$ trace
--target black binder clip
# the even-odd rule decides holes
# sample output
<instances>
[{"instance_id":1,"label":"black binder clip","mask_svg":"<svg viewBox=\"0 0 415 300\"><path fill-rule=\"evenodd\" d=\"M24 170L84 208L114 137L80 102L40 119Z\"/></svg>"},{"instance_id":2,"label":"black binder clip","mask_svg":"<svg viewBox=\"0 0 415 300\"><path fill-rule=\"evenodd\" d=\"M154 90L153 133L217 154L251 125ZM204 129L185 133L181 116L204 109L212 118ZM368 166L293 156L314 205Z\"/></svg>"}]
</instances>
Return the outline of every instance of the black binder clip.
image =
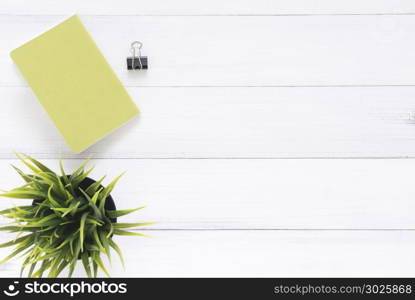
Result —
<instances>
[{"instance_id":1,"label":"black binder clip","mask_svg":"<svg viewBox=\"0 0 415 300\"><path fill-rule=\"evenodd\" d=\"M127 57L127 69L129 70L144 69L148 69L148 60L147 56L141 56L141 49L143 44L142 43L138 41L134 41L131 45L131 47L132 57Z\"/></svg>"}]
</instances>

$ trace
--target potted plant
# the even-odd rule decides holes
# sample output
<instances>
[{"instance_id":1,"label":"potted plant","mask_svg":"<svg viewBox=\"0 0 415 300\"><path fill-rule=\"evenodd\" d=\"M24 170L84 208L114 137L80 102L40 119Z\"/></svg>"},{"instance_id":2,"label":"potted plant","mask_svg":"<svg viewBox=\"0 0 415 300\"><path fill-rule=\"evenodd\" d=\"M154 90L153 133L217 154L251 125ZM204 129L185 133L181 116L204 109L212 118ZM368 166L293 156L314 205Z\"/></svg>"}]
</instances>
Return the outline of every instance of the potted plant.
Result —
<instances>
[{"instance_id":1,"label":"potted plant","mask_svg":"<svg viewBox=\"0 0 415 300\"><path fill-rule=\"evenodd\" d=\"M14 166L13 167L24 180L25 184L8 192L0 194L1 197L28 199L32 202L23 206L18 206L0 211L0 215L13 220L12 224L0 228L0 230L18 234L16 238L0 246L5 247L14 246L12 253L0 262L0 264L20 254L24 259L20 274L21 277L27 267L29 277L40 277L47 271L49 277L57 277L64 269L69 268L68 277L71 277L79 259L81 261L88 277L96 276L99 268L109 277L101 257L103 253L111 260L111 248L117 252L124 266L121 250L113 240L113 235L126 235L143 236L143 234L124 230L130 228L147 225L152 223L117 223L117 218L141 209L142 207L126 210L116 210L114 202L110 194L122 174L105 187L101 186L105 176L96 182L88 177L94 167L85 170L88 160L70 175L66 174L60 161L59 165L61 174L59 175L38 161L27 155L17 155L22 163L30 169L33 173L27 174Z\"/></svg>"}]
</instances>

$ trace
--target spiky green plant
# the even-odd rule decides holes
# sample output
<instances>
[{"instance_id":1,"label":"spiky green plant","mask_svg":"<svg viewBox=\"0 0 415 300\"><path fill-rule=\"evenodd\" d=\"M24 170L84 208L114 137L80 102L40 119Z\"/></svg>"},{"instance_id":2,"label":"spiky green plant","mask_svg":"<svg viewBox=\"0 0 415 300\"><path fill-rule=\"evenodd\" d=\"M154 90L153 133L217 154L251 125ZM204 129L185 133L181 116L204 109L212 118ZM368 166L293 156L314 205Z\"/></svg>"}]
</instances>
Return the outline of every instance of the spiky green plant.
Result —
<instances>
[{"instance_id":1,"label":"spiky green plant","mask_svg":"<svg viewBox=\"0 0 415 300\"><path fill-rule=\"evenodd\" d=\"M65 268L69 269L68 277L72 277L77 261L81 260L88 277L96 276L99 268L109 277L100 254L105 254L111 262L110 247L117 252L124 266L121 250L113 240L113 235L126 235L143 236L143 234L127 231L123 229L152 224L150 223L113 223L112 220L138 210L143 207L126 210L107 210L104 203L122 174L104 188L100 185L106 176L88 186L85 190L79 187L95 167L85 170L88 160L70 175L66 174L60 161L59 165L61 174L57 174L43 164L29 156L16 154L22 163L31 170L33 174L27 174L14 166L13 167L25 181L24 185L2 194L0 196L9 198L28 199L33 201L27 205L15 207L0 211L0 215L13 220L12 224L0 228L0 230L17 233L16 239L0 245L0 247L16 246L11 254L1 261L0 264L20 254L24 259L19 276L23 276L25 268L29 268L28 277L42 277L44 272L48 272L48 277L57 277Z\"/></svg>"}]
</instances>

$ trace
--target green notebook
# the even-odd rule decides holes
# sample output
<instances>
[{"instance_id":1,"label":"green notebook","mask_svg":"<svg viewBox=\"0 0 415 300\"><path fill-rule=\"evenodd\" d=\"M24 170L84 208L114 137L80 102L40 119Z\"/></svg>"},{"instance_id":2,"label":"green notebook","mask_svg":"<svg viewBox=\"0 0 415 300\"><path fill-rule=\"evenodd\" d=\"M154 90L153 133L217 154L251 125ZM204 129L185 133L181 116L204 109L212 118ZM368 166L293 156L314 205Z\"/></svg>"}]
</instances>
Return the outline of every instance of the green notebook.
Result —
<instances>
[{"instance_id":1,"label":"green notebook","mask_svg":"<svg viewBox=\"0 0 415 300\"><path fill-rule=\"evenodd\" d=\"M41 103L73 152L81 152L138 114L138 109L77 16L75 15L11 52L11 56Z\"/></svg>"}]
</instances>

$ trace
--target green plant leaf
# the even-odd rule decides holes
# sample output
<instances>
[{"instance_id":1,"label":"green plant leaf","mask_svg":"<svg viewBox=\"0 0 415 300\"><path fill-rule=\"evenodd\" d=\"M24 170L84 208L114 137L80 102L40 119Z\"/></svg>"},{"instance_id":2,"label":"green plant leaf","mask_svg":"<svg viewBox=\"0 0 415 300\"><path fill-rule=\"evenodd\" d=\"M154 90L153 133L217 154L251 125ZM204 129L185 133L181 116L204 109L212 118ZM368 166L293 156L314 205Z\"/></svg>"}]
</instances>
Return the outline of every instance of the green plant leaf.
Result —
<instances>
[{"instance_id":1,"label":"green plant leaf","mask_svg":"<svg viewBox=\"0 0 415 300\"><path fill-rule=\"evenodd\" d=\"M75 170L70 177L71 179L80 175L83 171L85 167L91 160L89 157L88 159L83 162L78 168L78 169Z\"/></svg>"},{"instance_id":2,"label":"green plant leaf","mask_svg":"<svg viewBox=\"0 0 415 300\"><path fill-rule=\"evenodd\" d=\"M124 171L122 174L121 174L117 177L102 191L99 207L100 211L104 214L105 213L104 210L106 198L109 196L116 184L119 180L125 173Z\"/></svg>"},{"instance_id":3,"label":"green plant leaf","mask_svg":"<svg viewBox=\"0 0 415 300\"><path fill-rule=\"evenodd\" d=\"M23 263L20 270L20 277L24 276L23 275L23 273L27 264L30 259L29 255L28 257L27 255L26 258Z\"/></svg>"},{"instance_id":4,"label":"green plant leaf","mask_svg":"<svg viewBox=\"0 0 415 300\"><path fill-rule=\"evenodd\" d=\"M92 230L92 235L94 240L100 251L105 253L105 249L101 243L101 241L100 241L95 225Z\"/></svg>"},{"instance_id":5,"label":"green plant leaf","mask_svg":"<svg viewBox=\"0 0 415 300\"><path fill-rule=\"evenodd\" d=\"M73 175L71 175L70 180L72 185L76 188L77 188L80 183L92 172L95 167L96 166L92 166L90 169L85 172L81 173L80 174L75 176Z\"/></svg>"},{"instance_id":6,"label":"green plant leaf","mask_svg":"<svg viewBox=\"0 0 415 300\"><path fill-rule=\"evenodd\" d=\"M37 264L38 263L33 263L30 267L28 275L29 278L31 278L35 268Z\"/></svg>"},{"instance_id":7,"label":"green plant leaf","mask_svg":"<svg viewBox=\"0 0 415 300\"><path fill-rule=\"evenodd\" d=\"M145 208L144 206L133 209L121 210L114 210L116 211L110 210L106 210L106 215L111 218L115 218L123 216L131 213L141 209Z\"/></svg>"},{"instance_id":8,"label":"green plant leaf","mask_svg":"<svg viewBox=\"0 0 415 300\"><path fill-rule=\"evenodd\" d=\"M114 229L114 233L115 235L132 236L140 236L147 237L149 236L140 233L132 232L118 229Z\"/></svg>"},{"instance_id":9,"label":"green plant leaf","mask_svg":"<svg viewBox=\"0 0 415 300\"><path fill-rule=\"evenodd\" d=\"M100 219L101 217L102 219L102 215L98 208L92 200L91 198L83 189L79 188L79 189L81 192L85 197L89 203L89 206L93 209L94 213L95 216Z\"/></svg>"},{"instance_id":10,"label":"green plant leaf","mask_svg":"<svg viewBox=\"0 0 415 300\"><path fill-rule=\"evenodd\" d=\"M102 244L105 250L105 252L107 256L110 263L111 263L111 259L110 246L107 238L105 232L101 231L99 231L99 237Z\"/></svg>"},{"instance_id":11,"label":"green plant leaf","mask_svg":"<svg viewBox=\"0 0 415 300\"><path fill-rule=\"evenodd\" d=\"M98 252L93 252L92 260L93 258L93 260L102 271L109 277L111 277L103 264L103 263L99 255L99 254L96 253Z\"/></svg>"},{"instance_id":12,"label":"green plant leaf","mask_svg":"<svg viewBox=\"0 0 415 300\"><path fill-rule=\"evenodd\" d=\"M26 228L19 226L2 226L4 227L0 227L0 231L7 231L14 232L27 231L32 232L37 230L33 228Z\"/></svg>"},{"instance_id":13,"label":"green plant leaf","mask_svg":"<svg viewBox=\"0 0 415 300\"><path fill-rule=\"evenodd\" d=\"M48 269L51 263L51 261L49 260L44 260L41 265L41 266L32 276L32 278L35 278L40 277L40 279L43 275L44 271Z\"/></svg>"},{"instance_id":14,"label":"green plant leaf","mask_svg":"<svg viewBox=\"0 0 415 300\"><path fill-rule=\"evenodd\" d=\"M119 257L122 264L123 268L125 268L125 265L121 250L118 246L112 239L108 239L108 242L111 247L116 251Z\"/></svg>"},{"instance_id":15,"label":"green plant leaf","mask_svg":"<svg viewBox=\"0 0 415 300\"><path fill-rule=\"evenodd\" d=\"M89 258L87 252L83 252L81 256L82 262L85 270L87 274L88 278L91 278L92 276L89 260Z\"/></svg>"},{"instance_id":16,"label":"green plant leaf","mask_svg":"<svg viewBox=\"0 0 415 300\"><path fill-rule=\"evenodd\" d=\"M53 186L53 190L59 197L63 198L67 195L61 191L59 186L60 186L61 183L59 177L54 173L48 173L42 172L37 174L47 185L52 186Z\"/></svg>"},{"instance_id":17,"label":"green plant leaf","mask_svg":"<svg viewBox=\"0 0 415 300\"><path fill-rule=\"evenodd\" d=\"M108 224L109 230L109 231L107 235L106 234L107 238L111 238L111 237L113 234L114 229L113 224L114 223L110 223Z\"/></svg>"},{"instance_id":18,"label":"green plant leaf","mask_svg":"<svg viewBox=\"0 0 415 300\"><path fill-rule=\"evenodd\" d=\"M25 165L30 169L36 174L37 173L42 171L38 168L29 163L17 153L15 153L16 157Z\"/></svg>"},{"instance_id":19,"label":"green plant leaf","mask_svg":"<svg viewBox=\"0 0 415 300\"><path fill-rule=\"evenodd\" d=\"M95 182L88 187L85 191L87 194L91 196L97 192L106 176L103 176L101 179Z\"/></svg>"},{"instance_id":20,"label":"green plant leaf","mask_svg":"<svg viewBox=\"0 0 415 300\"><path fill-rule=\"evenodd\" d=\"M30 265L29 264L38 262L51 259L56 258L57 253L54 250L53 252L40 257L37 257L37 258L30 261L31 262L26 263L26 265ZM51 265L51 267L54 263L52 260Z\"/></svg>"},{"instance_id":21,"label":"green plant leaf","mask_svg":"<svg viewBox=\"0 0 415 300\"><path fill-rule=\"evenodd\" d=\"M1 244L0 243L0 248L8 247L13 246L22 242L29 238L33 238L33 234L29 234L29 235L24 236L8 242Z\"/></svg>"},{"instance_id":22,"label":"green plant leaf","mask_svg":"<svg viewBox=\"0 0 415 300\"><path fill-rule=\"evenodd\" d=\"M96 193L92 196L91 201L93 204L94 202L95 206L98 199L98 197L102 189L98 190L100 191L94 192Z\"/></svg>"},{"instance_id":23,"label":"green plant leaf","mask_svg":"<svg viewBox=\"0 0 415 300\"><path fill-rule=\"evenodd\" d=\"M57 276L57 272L59 267L62 260L62 253L58 253L60 254L55 254L55 258L52 259L52 262L50 266L50 269L48 277L51 278L53 278Z\"/></svg>"},{"instance_id":24,"label":"green plant leaf","mask_svg":"<svg viewBox=\"0 0 415 300\"><path fill-rule=\"evenodd\" d=\"M74 195L76 195L74 188L71 183L69 183L65 185L65 187L70 194L74 197Z\"/></svg>"},{"instance_id":25,"label":"green plant leaf","mask_svg":"<svg viewBox=\"0 0 415 300\"><path fill-rule=\"evenodd\" d=\"M146 226L155 224L157 223L152 222L149 222L145 223L115 223L113 224L114 228L118 229L123 228L131 228L135 227Z\"/></svg>"},{"instance_id":26,"label":"green plant leaf","mask_svg":"<svg viewBox=\"0 0 415 300\"><path fill-rule=\"evenodd\" d=\"M18 244L18 245L12 253L2 260L1 259L0 264L2 264L6 262L29 247L31 246L30 239L28 239Z\"/></svg>"},{"instance_id":27,"label":"green plant leaf","mask_svg":"<svg viewBox=\"0 0 415 300\"><path fill-rule=\"evenodd\" d=\"M84 239L85 225L86 219L88 215L88 213L84 213L81 218L80 225L80 248L82 252L83 250Z\"/></svg>"},{"instance_id":28,"label":"green plant leaf","mask_svg":"<svg viewBox=\"0 0 415 300\"><path fill-rule=\"evenodd\" d=\"M64 269L64 268L70 263L65 260L62 260L60 264L55 273L55 277L57 277Z\"/></svg>"},{"instance_id":29,"label":"green plant leaf","mask_svg":"<svg viewBox=\"0 0 415 300\"><path fill-rule=\"evenodd\" d=\"M88 244L84 247L88 250L86 251L93 252L100 252L100 248L97 246L93 244Z\"/></svg>"},{"instance_id":30,"label":"green plant leaf","mask_svg":"<svg viewBox=\"0 0 415 300\"><path fill-rule=\"evenodd\" d=\"M42 227L58 224L55 222L59 222L60 224L60 219L57 215L53 214L51 214L49 215L44 217L31 223L29 223L25 225L19 225L19 226L24 228L27 227Z\"/></svg>"},{"instance_id":31,"label":"green plant leaf","mask_svg":"<svg viewBox=\"0 0 415 300\"><path fill-rule=\"evenodd\" d=\"M63 178L62 180L61 177L55 173L54 174L55 178L58 183L58 187L59 195L62 199L65 199L67 196L67 192L63 183L62 182Z\"/></svg>"},{"instance_id":32,"label":"green plant leaf","mask_svg":"<svg viewBox=\"0 0 415 300\"><path fill-rule=\"evenodd\" d=\"M90 216L88 216L86 222L87 224L91 224L97 226L102 226L104 224L103 221L99 221L96 219Z\"/></svg>"},{"instance_id":33,"label":"green plant leaf","mask_svg":"<svg viewBox=\"0 0 415 300\"><path fill-rule=\"evenodd\" d=\"M11 208L0 211L0 215L3 215L20 210L20 212L26 214L30 214L34 212L32 211L25 210L28 209L32 210L33 208L33 206L17 206L12 208Z\"/></svg>"},{"instance_id":34,"label":"green plant leaf","mask_svg":"<svg viewBox=\"0 0 415 300\"><path fill-rule=\"evenodd\" d=\"M44 172L54 173L54 172L44 165L37 160L33 158L26 154L22 154L25 158L32 162L37 168Z\"/></svg>"},{"instance_id":35,"label":"green plant leaf","mask_svg":"<svg viewBox=\"0 0 415 300\"><path fill-rule=\"evenodd\" d=\"M14 190L0 194L0 197L14 198L17 199L42 199L46 198L47 195L45 193L36 191L37 190L23 189L14 189Z\"/></svg>"},{"instance_id":36,"label":"green plant leaf","mask_svg":"<svg viewBox=\"0 0 415 300\"><path fill-rule=\"evenodd\" d=\"M64 182L65 186L69 184L69 180L67 175L65 171L64 170L62 163L62 160L59 160L59 166L61 174L61 176Z\"/></svg>"},{"instance_id":37,"label":"green plant leaf","mask_svg":"<svg viewBox=\"0 0 415 300\"><path fill-rule=\"evenodd\" d=\"M48 191L48 199L55 208L59 208L62 207L60 203L53 198L52 194L52 190L54 186L52 185L51 185Z\"/></svg>"},{"instance_id":38,"label":"green plant leaf","mask_svg":"<svg viewBox=\"0 0 415 300\"><path fill-rule=\"evenodd\" d=\"M13 165L12 166L16 171L23 179L26 183L29 183L33 181L31 177L23 173L25 172L22 171L18 168Z\"/></svg>"},{"instance_id":39,"label":"green plant leaf","mask_svg":"<svg viewBox=\"0 0 415 300\"><path fill-rule=\"evenodd\" d=\"M79 206L80 206L80 202L79 201L77 202L73 201L70 206L67 210L67 211L63 213L62 217L64 217L69 213L76 212Z\"/></svg>"},{"instance_id":40,"label":"green plant leaf","mask_svg":"<svg viewBox=\"0 0 415 300\"><path fill-rule=\"evenodd\" d=\"M97 263L93 260L92 264L93 266L94 278L98 277L97 276L98 267Z\"/></svg>"}]
</instances>

